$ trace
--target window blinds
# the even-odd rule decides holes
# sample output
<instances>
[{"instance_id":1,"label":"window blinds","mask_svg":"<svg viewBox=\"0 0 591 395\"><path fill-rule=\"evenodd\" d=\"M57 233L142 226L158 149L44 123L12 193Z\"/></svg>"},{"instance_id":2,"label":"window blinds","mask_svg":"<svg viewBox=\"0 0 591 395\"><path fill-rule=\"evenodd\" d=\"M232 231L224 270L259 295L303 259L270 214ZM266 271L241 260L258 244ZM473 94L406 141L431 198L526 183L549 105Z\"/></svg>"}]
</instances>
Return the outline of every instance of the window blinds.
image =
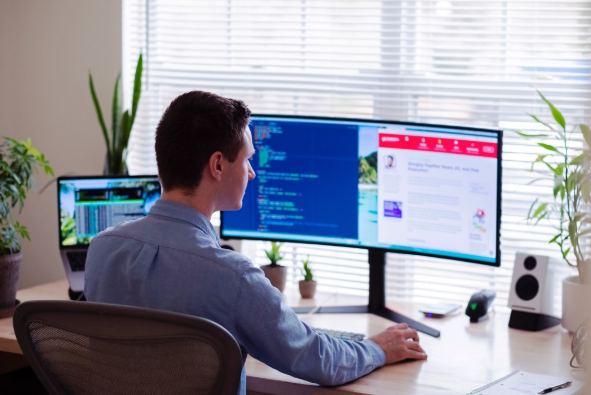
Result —
<instances>
[{"instance_id":1,"label":"window blinds","mask_svg":"<svg viewBox=\"0 0 591 395\"><path fill-rule=\"evenodd\" d=\"M140 50L145 54L144 90L130 143L129 168L133 174L157 172L153 146L154 131L162 112L174 97L191 89L205 90L245 101L253 112L287 114L340 116L493 127L504 129L502 193L502 264L500 268L389 253L387 269L387 296L419 301L441 300L464 303L472 292L488 287L497 290L497 304L506 304L514 257L517 250L560 257L556 246L547 242L555 234L551 224L542 223L532 228L524 219L534 198L551 199L551 181L528 185L538 174L529 171L530 163L543 150L510 130L535 131L540 129L527 114L536 114L550 122L551 116L535 90L541 91L562 111L570 125L591 121L591 1L509 0L400 1L304 0L258 1L250 0L125 0L123 4L124 19L124 87L130 93L135 63ZM309 255L321 290L366 295L368 269L364 250L307 245L286 244L285 264L299 266L302 257ZM258 248L247 247L256 263L265 264L264 253ZM289 267L292 286L302 277L296 267ZM582 138L575 138L573 146L582 146Z\"/></svg>"}]
</instances>

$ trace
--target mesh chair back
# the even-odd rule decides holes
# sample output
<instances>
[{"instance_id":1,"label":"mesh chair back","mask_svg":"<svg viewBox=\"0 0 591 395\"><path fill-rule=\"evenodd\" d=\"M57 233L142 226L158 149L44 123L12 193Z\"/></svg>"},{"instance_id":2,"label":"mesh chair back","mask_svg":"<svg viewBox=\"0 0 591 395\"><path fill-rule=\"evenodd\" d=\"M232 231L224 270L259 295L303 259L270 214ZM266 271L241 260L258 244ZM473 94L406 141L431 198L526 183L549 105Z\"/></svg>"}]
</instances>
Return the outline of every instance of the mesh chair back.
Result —
<instances>
[{"instance_id":1,"label":"mesh chair back","mask_svg":"<svg viewBox=\"0 0 591 395\"><path fill-rule=\"evenodd\" d=\"M238 344L229 332L219 325L208 320L181 314L141 308L85 302L57 301L35 301L21 304L17 309L14 316L15 334L24 354L35 372L50 394L60 395L97 394L129 395L138 394L189 394L193 395L220 394L237 395L242 367L242 358Z\"/></svg>"}]
</instances>

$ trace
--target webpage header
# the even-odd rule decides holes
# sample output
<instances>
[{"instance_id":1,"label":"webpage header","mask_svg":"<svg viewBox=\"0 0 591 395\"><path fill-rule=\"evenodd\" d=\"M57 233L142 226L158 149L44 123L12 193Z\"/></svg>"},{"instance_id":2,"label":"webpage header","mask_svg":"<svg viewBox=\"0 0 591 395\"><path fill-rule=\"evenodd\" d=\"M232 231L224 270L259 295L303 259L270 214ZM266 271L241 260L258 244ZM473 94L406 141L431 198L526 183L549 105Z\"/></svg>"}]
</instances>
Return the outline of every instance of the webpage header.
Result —
<instances>
[{"instance_id":1,"label":"webpage header","mask_svg":"<svg viewBox=\"0 0 591 395\"><path fill-rule=\"evenodd\" d=\"M493 158L498 158L498 143L448 138L419 136L396 134L381 134L379 136L379 148L387 148L411 150L435 152L474 156Z\"/></svg>"}]
</instances>

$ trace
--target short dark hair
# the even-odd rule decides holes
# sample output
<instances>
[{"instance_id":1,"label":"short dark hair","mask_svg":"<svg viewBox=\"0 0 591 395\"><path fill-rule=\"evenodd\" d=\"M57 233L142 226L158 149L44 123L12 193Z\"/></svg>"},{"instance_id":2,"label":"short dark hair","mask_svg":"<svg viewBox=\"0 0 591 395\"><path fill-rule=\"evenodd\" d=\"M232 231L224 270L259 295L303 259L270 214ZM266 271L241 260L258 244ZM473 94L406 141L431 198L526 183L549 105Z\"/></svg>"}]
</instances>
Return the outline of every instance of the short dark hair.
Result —
<instances>
[{"instance_id":1,"label":"short dark hair","mask_svg":"<svg viewBox=\"0 0 591 395\"><path fill-rule=\"evenodd\" d=\"M212 93L199 91L192 91L183 94L174 99L164 113L156 129L155 142L155 148L158 170L161 183L164 190L170 190L178 188L189 191L197 187L201 180L203 171L213 153L220 151L230 162L234 162L243 145L244 135L244 130L248 123L251 112L242 101L222 97Z\"/></svg>"}]
</instances>

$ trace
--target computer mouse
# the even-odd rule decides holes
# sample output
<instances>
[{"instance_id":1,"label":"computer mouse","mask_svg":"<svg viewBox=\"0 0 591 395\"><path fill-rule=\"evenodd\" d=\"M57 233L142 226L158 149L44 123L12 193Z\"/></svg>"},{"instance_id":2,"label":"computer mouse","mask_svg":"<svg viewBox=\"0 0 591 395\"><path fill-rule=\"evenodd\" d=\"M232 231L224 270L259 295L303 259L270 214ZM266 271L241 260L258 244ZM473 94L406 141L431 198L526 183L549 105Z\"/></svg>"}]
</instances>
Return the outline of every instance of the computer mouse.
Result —
<instances>
[{"instance_id":1,"label":"computer mouse","mask_svg":"<svg viewBox=\"0 0 591 395\"><path fill-rule=\"evenodd\" d=\"M466 308L466 315L470 317L470 322L479 322L485 320L488 316L488 310L496 296L496 292L492 290L483 290L473 294L470 299Z\"/></svg>"}]
</instances>

